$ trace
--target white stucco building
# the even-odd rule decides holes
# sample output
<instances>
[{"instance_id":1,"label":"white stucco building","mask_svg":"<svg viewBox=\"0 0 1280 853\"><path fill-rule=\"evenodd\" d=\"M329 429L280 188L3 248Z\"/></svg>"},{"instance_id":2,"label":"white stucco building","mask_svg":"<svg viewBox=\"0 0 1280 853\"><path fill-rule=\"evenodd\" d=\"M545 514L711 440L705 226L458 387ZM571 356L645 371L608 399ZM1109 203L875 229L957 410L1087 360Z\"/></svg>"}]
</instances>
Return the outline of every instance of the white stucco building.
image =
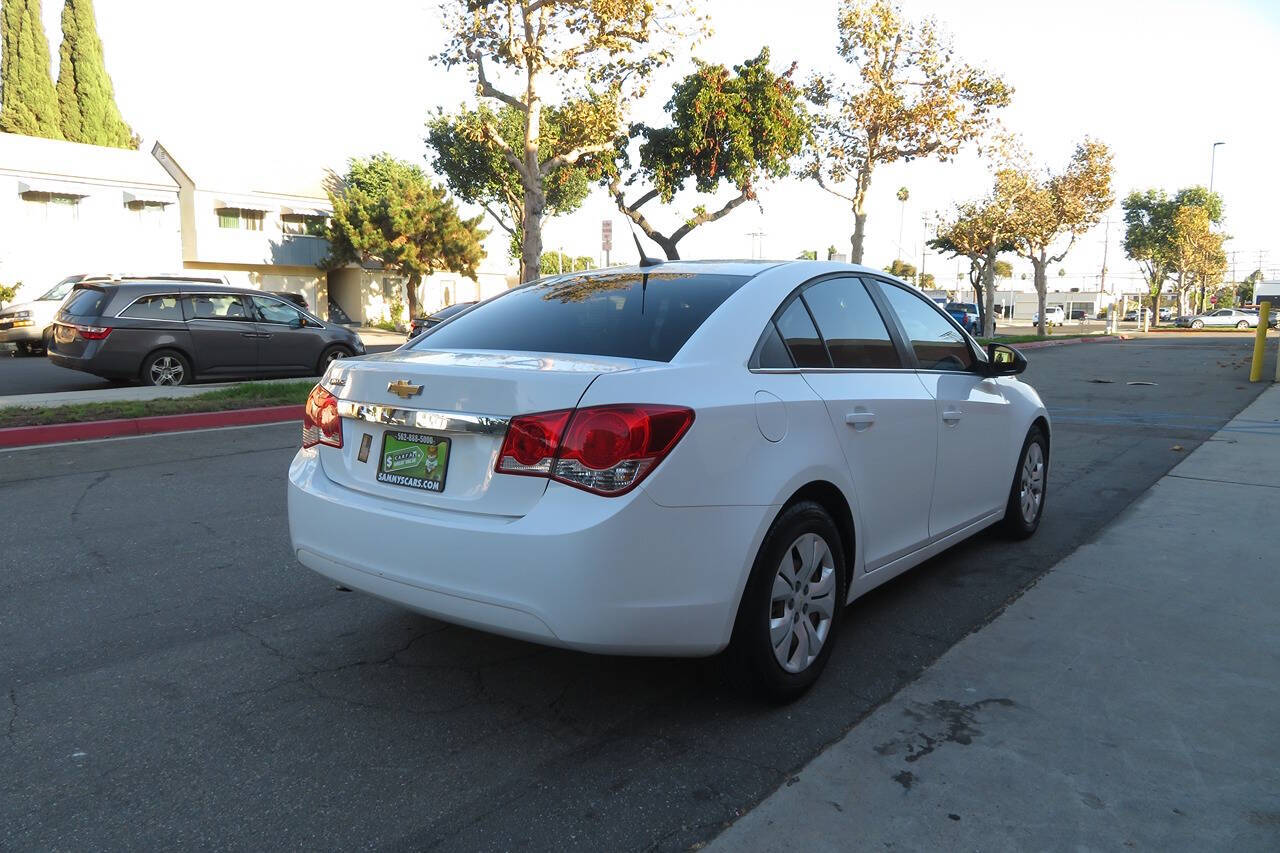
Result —
<instances>
[{"instance_id":1,"label":"white stucco building","mask_svg":"<svg viewBox=\"0 0 1280 853\"><path fill-rule=\"evenodd\" d=\"M258 178L231 172L215 163L189 158L157 142L148 150L132 151L0 133L0 284L23 283L17 301L33 297L70 274L189 272L222 274L232 285L301 294L321 318L369 324L392 319L394 304L405 304L405 278L378 269L354 266L326 271L319 266L330 253L322 228L332 210L321 182L324 170L317 168L314 182L294 186L279 178ZM424 314L457 302L487 298L509 287L500 258L490 258L475 280L444 272L425 279L418 294Z\"/></svg>"}]
</instances>

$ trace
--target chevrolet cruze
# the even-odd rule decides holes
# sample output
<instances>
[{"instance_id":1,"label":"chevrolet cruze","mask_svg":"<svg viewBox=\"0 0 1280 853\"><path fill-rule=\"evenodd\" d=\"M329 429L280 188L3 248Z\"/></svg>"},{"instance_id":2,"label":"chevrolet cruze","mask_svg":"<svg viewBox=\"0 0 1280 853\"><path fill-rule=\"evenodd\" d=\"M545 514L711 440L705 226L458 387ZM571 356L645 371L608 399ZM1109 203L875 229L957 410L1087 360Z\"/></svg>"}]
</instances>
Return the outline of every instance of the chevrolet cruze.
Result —
<instances>
[{"instance_id":1,"label":"chevrolet cruze","mask_svg":"<svg viewBox=\"0 0 1280 853\"><path fill-rule=\"evenodd\" d=\"M1050 452L1050 422L1036 391L1015 377L1027 364L1019 352L993 343L985 352L944 311L917 290L870 268L827 262L671 262L552 277L513 289L436 326L398 351L332 363L306 404L301 448L289 471L289 521L293 548L301 563L337 582L447 621L527 640L599 653L698 656L724 651L753 684L782 699L796 696L813 683L827 662L847 602L992 524L1017 538L1034 534L1042 517Z\"/></svg>"}]
</instances>

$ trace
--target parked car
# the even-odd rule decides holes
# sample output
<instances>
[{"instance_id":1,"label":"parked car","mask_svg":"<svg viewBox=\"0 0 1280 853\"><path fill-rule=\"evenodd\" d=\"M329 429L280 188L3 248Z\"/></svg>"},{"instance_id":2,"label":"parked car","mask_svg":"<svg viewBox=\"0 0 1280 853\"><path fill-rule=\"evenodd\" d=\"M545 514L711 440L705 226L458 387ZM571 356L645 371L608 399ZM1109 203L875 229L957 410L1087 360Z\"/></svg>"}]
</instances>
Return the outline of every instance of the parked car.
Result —
<instances>
[{"instance_id":1,"label":"parked car","mask_svg":"<svg viewBox=\"0 0 1280 853\"><path fill-rule=\"evenodd\" d=\"M1174 319L1172 308L1166 307L1160 307L1157 314L1161 322L1168 322Z\"/></svg>"},{"instance_id":2,"label":"parked car","mask_svg":"<svg viewBox=\"0 0 1280 853\"><path fill-rule=\"evenodd\" d=\"M56 316L63 302L77 283L88 282L155 280L166 280L175 278L169 274L146 276L131 274L77 274L65 278L48 291L30 302L13 304L0 311L0 343L14 343L18 355L35 355L47 352L48 346ZM226 284L225 279L221 276L202 278L183 278L183 280Z\"/></svg>"},{"instance_id":3,"label":"parked car","mask_svg":"<svg viewBox=\"0 0 1280 853\"><path fill-rule=\"evenodd\" d=\"M981 323L978 306L974 303L962 303L952 302L945 304L944 310L958 322L966 331L975 336L979 336L982 332ZM993 318L993 332L995 327Z\"/></svg>"},{"instance_id":4,"label":"parked car","mask_svg":"<svg viewBox=\"0 0 1280 853\"><path fill-rule=\"evenodd\" d=\"M1280 328L1280 312L1273 310L1268 313L1268 328ZM1254 308L1245 308L1244 311L1260 318L1260 309Z\"/></svg>"},{"instance_id":5,"label":"parked car","mask_svg":"<svg viewBox=\"0 0 1280 853\"><path fill-rule=\"evenodd\" d=\"M47 355L54 364L117 380L154 385L182 385L198 379L307 375L321 374L332 360L365 353L362 341L352 330L322 321L273 293L172 279L136 282L82 282L75 284L57 316Z\"/></svg>"},{"instance_id":6,"label":"parked car","mask_svg":"<svg viewBox=\"0 0 1280 853\"><path fill-rule=\"evenodd\" d=\"M292 550L304 565L340 584L458 624L550 645L608 654L706 656L730 647L732 660L765 692L790 699L810 687L825 666L847 602L992 524L1014 537L1032 536L1041 520L1049 462L1050 425L1039 395L1017 378L1027 360L1007 345L978 346L949 315L916 290L867 267L830 263L674 262L533 281L487 301L394 351L333 363L306 403L300 450L289 469L288 510Z\"/></svg>"},{"instance_id":7,"label":"parked car","mask_svg":"<svg viewBox=\"0 0 1280 853\"><path fill-rule=\"evenodd\" d=\"M1066 316L1065 311L1062 306L1047 306L1045 310L1045 319L1046 323L1061 323L1065 322ZM1038 324L1040 320L1040 315L1038 311L1033 314L1032 320L1033 324Z\"/></svg>"},{"instance_id":8,"label":"parked car","mask_svg":"<svg viewBox=\"0 0 1280 853\"><path fill-rule=\"evenodd\" d=\"M1085 320L1087 313L1084 309L1074 309L1069 312L1068 318L1072 320Z\"/></svg>"},{"instance_id":9,"label":"parked car","mask_svg":"<svg viewBox=\"0 0 1280 853\"><path fill-rule=\"evenodd\" d=\"M1126 322L1144 322L1150 313L1149 309L1145 307L1141 309L1141 317L1137 308L1127 311L1124 315L1123 320Z\"/></svg>"},{"instance_id":10,"label":"parked car","mask_svg":"<svg viewBox=\"0 0 1280 853\"><path fill-rule=\"evenodd\" d=\"M1223 308L1187 318L1186 326L1196 330L1207 327L1233 327L1238 329L1257 328L1260 321L1259 314L1233 308Z\"/></svg>"},{"instance_id":11,"label":"parked car","mask_svg":"<svg viewBox=\"0 0 1280 853\"><path fill-rule=\"evenodd\" d=\"M428 316L420 316L412 320L408 338L413 339L426 330L463 311L476 303L473 301L456 303L446 307Z\"/></svg>"}]
</instances>

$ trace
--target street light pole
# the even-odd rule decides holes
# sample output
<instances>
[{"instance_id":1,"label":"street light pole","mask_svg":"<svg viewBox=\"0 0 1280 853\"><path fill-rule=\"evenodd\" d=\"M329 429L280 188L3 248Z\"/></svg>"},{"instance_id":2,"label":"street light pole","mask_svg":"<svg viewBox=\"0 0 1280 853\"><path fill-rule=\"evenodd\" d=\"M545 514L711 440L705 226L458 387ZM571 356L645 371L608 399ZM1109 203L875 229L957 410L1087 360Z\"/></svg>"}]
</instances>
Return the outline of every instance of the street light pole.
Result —
<instances>
[{"instance_id":1,"label":"street light pole","mask_svg":"<svg viewBox=\"0 0 1280 853\"><path fill-rule=\"evenodd\" d=\"M1222 141L1214 142L1211 148L1211 169L1209 185L1209 191L1212 195L1214 182L1214 174L1216 163L1216 148L1226 143Z\"/></svg>"}]
</instances>

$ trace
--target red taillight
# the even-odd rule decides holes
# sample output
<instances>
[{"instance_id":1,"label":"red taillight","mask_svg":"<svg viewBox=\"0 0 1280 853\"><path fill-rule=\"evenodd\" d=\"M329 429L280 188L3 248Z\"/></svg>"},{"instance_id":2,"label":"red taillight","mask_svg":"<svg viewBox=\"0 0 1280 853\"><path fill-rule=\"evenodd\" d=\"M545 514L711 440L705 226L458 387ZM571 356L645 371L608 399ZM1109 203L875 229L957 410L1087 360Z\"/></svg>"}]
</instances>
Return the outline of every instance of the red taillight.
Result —
<instances>
[{"instance_id":1,"label":"red taillight","mask_svg":"<svg viewBox=\"0 0 1280 853\"><path fill-rule=\"evenodd\" d=\"M75 328L80 337L87 340L101 340L106 338L112 331L112 327L104 327L76 325Z\"/></svg>"},{"instance_id":2,"label":"red taillight","mask_svg":"<svg viewBox=\"0 0 1280 853\"><path fill-rule=\"evenodd\" d=\"M601 495L620 495L635 487L669 453L693 422L694 411L683 407L626 404L599 406L521 416L512 419L496 465L497 472L543 476Z\"/></svg>"},{"instance_id":3,"label":"red taillight","mask_svg":"<svg viewBox=\"0 0 1280 853\"><path fill-rule=\"evenodd\" d=\"M337 398L321 385L317 385L308 396L304 409L302 439L302 448L308 448L318 444L323 444L338 448L342 448L342 434L341 423L337 408Z\"/></svg>"}]
</instances>

